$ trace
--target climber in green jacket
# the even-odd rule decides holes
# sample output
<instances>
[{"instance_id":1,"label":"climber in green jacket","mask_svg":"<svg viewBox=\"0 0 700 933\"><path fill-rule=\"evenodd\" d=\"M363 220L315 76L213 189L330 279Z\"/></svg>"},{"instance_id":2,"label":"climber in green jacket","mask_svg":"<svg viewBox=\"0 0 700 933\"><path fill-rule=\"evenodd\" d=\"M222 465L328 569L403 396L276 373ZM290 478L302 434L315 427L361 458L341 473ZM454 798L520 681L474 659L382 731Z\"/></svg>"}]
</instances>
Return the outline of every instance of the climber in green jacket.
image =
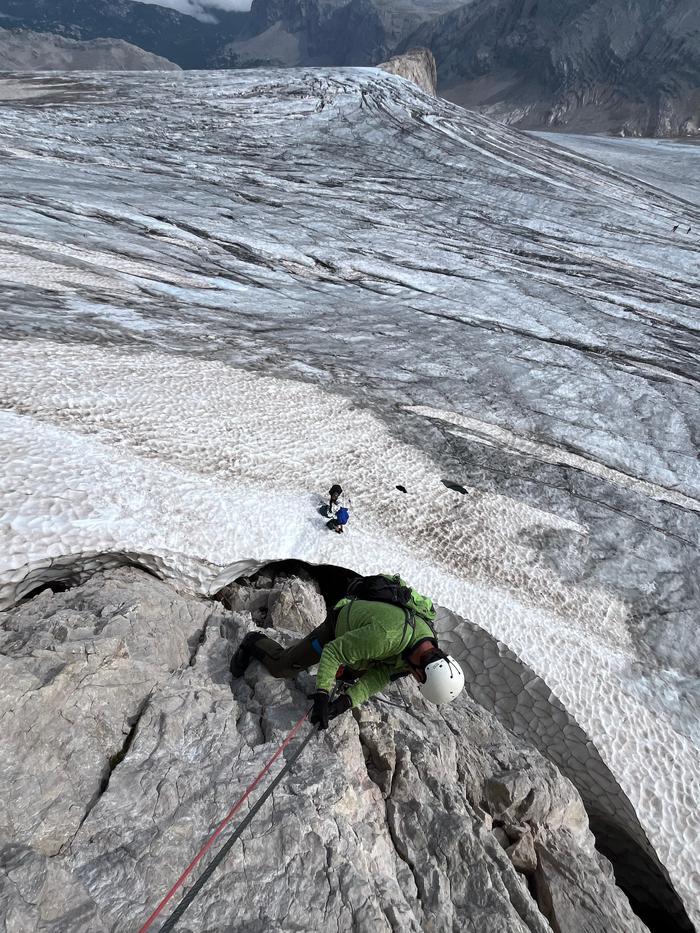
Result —
<instances>
[{"instance_id":1,"label":"climber in green jacket","mask_svg":"<svg viewBox=\"0 0 700 933\"><path fill-rule=\"evenodd\" d=\"M285 678L318 664L312 721L324 730L331 719L362 703L372 695L383 690L392 680L412 673L426 699L436 703L448 702L460 693L464 684L464 675L458 663L440 650L433 629L419 615L409 613L401 606L382 602L345 598L340 601L322 624L305 637L286 649L262 633L251 633L246 636L233 657L231 671L234 677L242 676L252 658L259 660L274 677ZM353 684L335 700L329 699L337 678Z\"/></svg>"}]
</instances>

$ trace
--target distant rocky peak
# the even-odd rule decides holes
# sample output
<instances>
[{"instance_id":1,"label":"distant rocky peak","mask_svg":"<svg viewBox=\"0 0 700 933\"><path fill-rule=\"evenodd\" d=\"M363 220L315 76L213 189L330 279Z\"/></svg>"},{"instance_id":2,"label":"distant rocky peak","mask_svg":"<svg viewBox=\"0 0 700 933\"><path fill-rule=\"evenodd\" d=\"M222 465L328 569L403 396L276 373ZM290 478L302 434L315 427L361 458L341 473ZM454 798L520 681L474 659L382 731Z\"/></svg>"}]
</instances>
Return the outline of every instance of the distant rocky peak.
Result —
<instances>
[{"instance_id":1,"label":"distant rocky peak","mask_svg":"<svg viewBox=\"0 0 700 933\"><path fill-rule=\"evenodd\" d=\"M403 54L393 57L389 61L381 63L377 67L390 73L398 75L412 81L425 92L433 96L437 96L437 69L435 59L431 51L425 48L414 48Z\"/></svg>"}]
</instances>

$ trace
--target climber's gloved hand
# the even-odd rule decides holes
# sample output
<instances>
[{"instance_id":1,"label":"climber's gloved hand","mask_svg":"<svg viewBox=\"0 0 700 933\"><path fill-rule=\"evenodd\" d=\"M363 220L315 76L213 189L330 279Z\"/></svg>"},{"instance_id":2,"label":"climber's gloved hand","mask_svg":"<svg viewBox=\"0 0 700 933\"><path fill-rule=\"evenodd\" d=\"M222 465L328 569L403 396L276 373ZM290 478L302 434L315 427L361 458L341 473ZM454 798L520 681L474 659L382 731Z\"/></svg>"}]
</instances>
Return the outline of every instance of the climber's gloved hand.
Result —
<instances>
[{"instance_id":1,"label":"climber's gloved hand","mask_svg":"<svg viewBox=\"0 0 700 933\"><path fill-rule=\"evenodd\" d=\"M330 711L329 694L325 691L317 691L313 696L313 707L309 718L311 723L318 726L319 731L327 729L329 723Z\"/></svg>"},{"instance_id":2,"label":"climber's gloved hand","mask_svg":"<svg viewBox=\"0 0 700 933\"><path fill-rule=\"evenodd\" d=\"M346 712L352 708L352 701L347 694L344 694L339 697L330 703L328 717L331 720Z\"/></svg>"},{"instance_id":3,"label":"climber's gloved hand","mask_svg":"<svg viewBox=\"0 0 700 933\"><path fill-rule=\"evenodd\" d=\"M336 673L336 682L342 685L353 685L360 679L360 674L354 670L343 665L344 666L339 667Z\"/></svg>"}]
</instances>

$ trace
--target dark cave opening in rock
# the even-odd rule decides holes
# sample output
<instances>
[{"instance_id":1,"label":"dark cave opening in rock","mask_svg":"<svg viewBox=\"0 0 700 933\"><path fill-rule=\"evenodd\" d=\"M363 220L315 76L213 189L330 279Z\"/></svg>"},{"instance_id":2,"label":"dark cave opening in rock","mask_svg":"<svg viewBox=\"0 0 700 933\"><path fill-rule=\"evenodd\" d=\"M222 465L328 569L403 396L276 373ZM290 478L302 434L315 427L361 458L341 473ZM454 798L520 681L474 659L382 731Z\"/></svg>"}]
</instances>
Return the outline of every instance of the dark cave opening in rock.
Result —
<instances>
[{"instance_id":1,"label":"dark cave opening in rock","mask_svg":"<svg viewBox=\"0 0 700 933\"><path fill-rule=\"evenodd\" d=\"M21 591L21 595L15 604L19 605L46 591L57 594L66 592L82 583L95 572L121 566L132 566L158 579L164 579L157 571L152 555L120 552L107 552L103 554L93 555L88 559L57 559L54 565L48 569L44 568L29 574L26 581L29 585L26 590ZM32 580L36 580L35 585L30 585Z\"/></svg>"},{"instance_id":2,"label":"dark cave opening in rock","mask_svg":"<svg viewBox=\"0 0 700 933\"><path fill-rule=\"evenodd\" d=\"M357 573L342 567L334 565L313 565L292 559L266 563L256 574L252 574L249 579L253 582L258 574L273 572L274 574L283 573L293 575L302 572L308 575L317 582L329 610L337 602L346 595L349 583L358 577ZM240 577L237 582L241 582Z\"/></svg>"},{"instance_id":3,"label":"dark cave opening in rock","mask_svg":"<svg viewBox=\"0 0 700 933\"><path fill-rule=\"evenodd\" d=\"M617 884L626 895L634 912L652 933L694 933L694 928L678 895L652 859L620 826L599 817L590 817L589 822L596 841L596 848L611 862Z\"/></svg>"},{"instance_id":4,"label":"dark cave opening in rock","mask_svg":"<svg viewBox=\"0 0 700 933\"><path fill-rule=\"evenodd\" d=\"M25 593L19 601L20 604L39 595L44 592L49 591L52 593L62 593L67 591L77 585L79 581L78 576L68 576L62 578L38 583L37 586Z\"/></svg>"}]
</instances>

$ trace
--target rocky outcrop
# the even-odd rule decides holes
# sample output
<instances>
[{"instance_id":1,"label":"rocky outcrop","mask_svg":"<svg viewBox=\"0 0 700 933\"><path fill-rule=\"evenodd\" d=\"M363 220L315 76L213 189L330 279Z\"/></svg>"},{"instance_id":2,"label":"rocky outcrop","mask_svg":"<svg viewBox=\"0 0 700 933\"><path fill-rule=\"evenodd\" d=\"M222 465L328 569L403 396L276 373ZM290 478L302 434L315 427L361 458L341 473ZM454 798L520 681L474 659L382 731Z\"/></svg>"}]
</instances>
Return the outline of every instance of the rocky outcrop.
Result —
<instances>
[{"instance_id":1,"label":"rocky outcrop","mask_svg":"<svg viewBox=\"0 0 700 933\"><path fill-rule=\"evenodd\" d=\"M180 70L179 66L162 57L145 51L136 46L118 39L99 39L88 41L78 41L60 36L23 30L9 30L0 28L0 71L84 70L89 71Z\"/></svg>"},{"instance_id":2,"label":"rocky outcrop","mask_svg":"<svg viewBox=\"0 0 700 933\"><path fill-rule=\"evenodd\" d=\"M424 24L398 48L424 44L435 53L441 80L441 93L449 99L523 128L561 128L583 132L613 132L625 135L673 136L698 134L700 119L700 9L694 0L636 0L622 5L615 0L528 0L478 0Z\"/></svg>"},{"instance_id":3,"label":"rocky outcrop","mask_svg":"<svg viewBox=\"0 0 700 933\"><path fill-rule=\"evenodd\" d=\"M313 680L305 673L295 682L275 681L254 663L241 681L232 683L227 667L234 648L252 624L251 613L225 610L220 603L176 594L171 587L132 567L99 572L84 584L59 595L47 590L1 617L0 650L4 750L0 778L0 893L7 929L113 931L138 928L304 709ZM610 865L596 852L583 805L572 784L536 751L509 736L492 716L466 697L439 713L406 686L345 716L313 742L189 910L186 918L192 929L225 930L427 930L459 928L480 933L559 930L563 933L641 933L644 928L615 884ZM251 589L271 596L278 584L269 580ZM309 583L286 576L280 590Z\"/></svg>"},{"instance_id":4,"label":"rocky outcrop","mask_svg":"<svg viewBox=\"0 0 700 933\"><path fill-rule=\"evenodd\" d=\"M264 627L280 627L299 634L305 634L324 622L326 614L326 605L317 583L301 570L294 575L281 572L273 574L264 571L255 575L252 581L245 578L224 587L216 596L227 608L235 612L249 612L255 624Z\"/></svg>"},{"instance_id":5,"label":"rocky outcrop","mask_svg":"<svg viewBox=\"0 0 700 933\"><path fill-rule=\"evenodd\" d=\"M592 741L543 680L505 646L478 627L448 611L439 608L437 622L442 646L460 660L466 676L466 688L474 700L492 713L508 731L541 751L576 787L581 796L600 850L614 860L617 880L645 916L664 913L666 926L673 920L681 930L685 928L684 910L630 802ZM505 841L514 859L528 864L532 860L531 840L517 831ZM506 801L514 799L514 791L504 787L499 790Z\"/></svg>"},{"instance_id":6,"label":"rocky outcrop","mask_svg":"<svg viewBox=\"0 0 700 933\"><path fill-rule=\"evenodd\" d=\"M434 57L428 49L412 49L402 55L394 57L389 60L378 65L382 70L398 75L412 81L419 87L427 93L436 96L437 90L437 71Z\"/></svg>"}]
</instances>

